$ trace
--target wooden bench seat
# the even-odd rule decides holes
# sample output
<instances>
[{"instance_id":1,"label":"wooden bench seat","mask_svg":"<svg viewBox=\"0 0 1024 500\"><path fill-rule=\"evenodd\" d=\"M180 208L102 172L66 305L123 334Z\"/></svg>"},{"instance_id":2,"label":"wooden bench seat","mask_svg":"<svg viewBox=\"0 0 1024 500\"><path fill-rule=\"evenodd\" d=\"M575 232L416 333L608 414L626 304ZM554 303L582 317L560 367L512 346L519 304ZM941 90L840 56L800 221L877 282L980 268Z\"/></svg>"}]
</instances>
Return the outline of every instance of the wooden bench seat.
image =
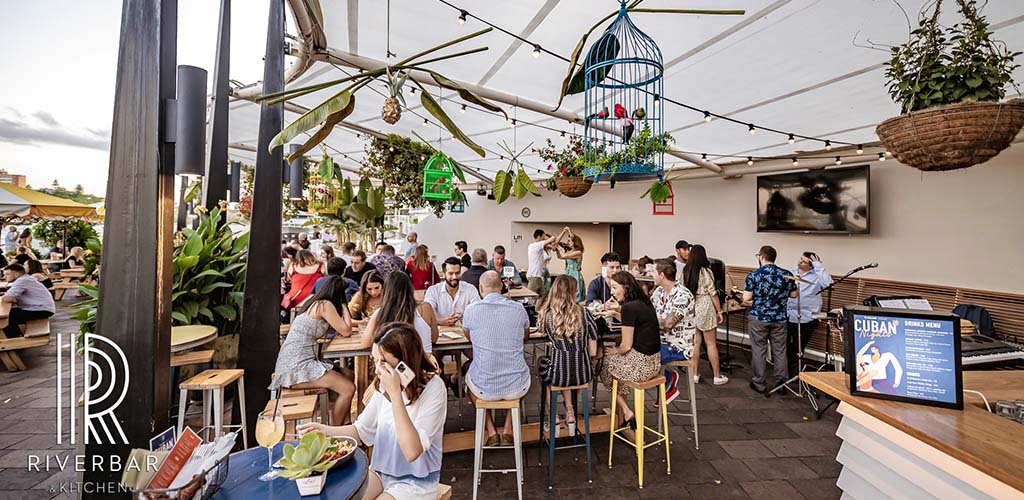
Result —
<instances>
[{"instance_id":1,"label":"wooden bench seat","mask_svg":"<svg viewBox=\"0 0 1024 500\"><path fill-rule=\"evenodd\" d=\"M193 365L207 364L211 363L216 350L199 350L178 354L172 355L170 364L171 368Z\"/></svg>"},{"instance_id":2,"label":"wooden bench seat","mask_svg":"<svg viewBox=\"0 0 1024 500\"><path fill-rule=\"evenodd\" d=\"M13 351L30 348L45 346L49 344L49 335L45 336L9 338L0 339L0 352Z\"/></svg>"},{"instance_id":3,"label":"wooden bench seat","mask_svg":"<svg viewBox=\"0 0 1024 500\"><path fill-rule=\"evenodd\" d=\"M36 320L31 320L20 326L25 337L47 337L50 333L50 324L48 319L40 319Z\"/></svg>"}]
</instances>

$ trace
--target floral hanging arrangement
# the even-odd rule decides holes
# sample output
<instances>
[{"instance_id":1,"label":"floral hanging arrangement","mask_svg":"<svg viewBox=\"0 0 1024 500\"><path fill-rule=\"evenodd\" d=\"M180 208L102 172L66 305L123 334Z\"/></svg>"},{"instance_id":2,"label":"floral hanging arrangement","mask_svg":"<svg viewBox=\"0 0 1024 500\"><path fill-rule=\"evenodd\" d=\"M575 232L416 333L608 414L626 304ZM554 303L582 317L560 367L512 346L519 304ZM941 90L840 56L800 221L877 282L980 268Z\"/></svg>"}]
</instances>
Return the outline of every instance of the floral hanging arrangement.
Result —
<instances>
[{"instance_id":1,"label":"floral hanging arrangement","mask_svg":"<svg viewBox=\"0 0 1024 500\"><path fill-rule=\"evenodd\" d=\"M557 148L551 139L547 139L544 147L531 150L547 163L547 170L553 174L546 180L546 188L552 191L556 190L566 197L575 198L585 195L592 187L593 181L584 177L583 172L585 167L582 158L584 147L583 137L576 135L571 135L563 148Z\"/></svg>"}]
</instances>

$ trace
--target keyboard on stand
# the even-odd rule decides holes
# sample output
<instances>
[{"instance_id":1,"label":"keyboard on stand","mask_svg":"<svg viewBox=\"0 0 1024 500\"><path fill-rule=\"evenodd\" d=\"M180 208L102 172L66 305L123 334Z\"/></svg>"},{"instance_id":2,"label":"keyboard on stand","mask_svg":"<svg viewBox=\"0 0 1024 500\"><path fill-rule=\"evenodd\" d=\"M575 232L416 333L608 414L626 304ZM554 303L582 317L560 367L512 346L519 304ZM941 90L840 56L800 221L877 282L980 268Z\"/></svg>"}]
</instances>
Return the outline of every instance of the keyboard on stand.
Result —
<instances>
[{"instance_id":1,"label":"keyboard on stand","mask_svg":"<svg viewBox=\"0 0 1024 500\"><path fill-rule=\"evenodd\" d=\"M973 368L984 367L993 364L1001 364L1024 363L1024 349L1011 344L979 335L962 335L961 340L961 348L962 366Z\"/></svg>"}]
</instances>

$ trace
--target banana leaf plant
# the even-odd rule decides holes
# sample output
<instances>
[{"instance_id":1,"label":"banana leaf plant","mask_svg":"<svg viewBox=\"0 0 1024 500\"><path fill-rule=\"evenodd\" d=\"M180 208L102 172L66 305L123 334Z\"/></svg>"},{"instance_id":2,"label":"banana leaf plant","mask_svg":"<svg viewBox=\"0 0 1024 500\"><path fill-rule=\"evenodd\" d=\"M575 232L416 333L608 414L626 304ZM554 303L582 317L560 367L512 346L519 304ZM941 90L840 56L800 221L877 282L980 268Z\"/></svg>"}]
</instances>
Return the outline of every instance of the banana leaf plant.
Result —
<instances>
[{"instance_id":1,"label":"banana leaf plant","mask_svg":"<svg viewBox=\"0 0 1024 500\"><path fill-rule=\"evenodd\" d=\"M538 197L541 195L535 184L525 171L524 166L519 157L531 148L532 142L518 152L504 142L500 145L510 157L508 169L496 172L493 188L495 199L499 205L508 199L510 195L522 200L528 193Z\"/></svg>"},{"instance_id":2,"label":"banana leaf plant","mask_svg":"<svg viewBox=\"0 0 1024 500\"><path fill-rule=\"evenodd\" d=\"M584 67L579 61L582 52L590 35L599 27L617 15L620 11L616 10L602 18L583 34L571 54L566 76L562 82L558 102L553 111L558 111L566 95L582 93L585 89ZM633 0L625 9L631 13L655 13L678 14L715 15L739 15L746 14L744 10L671 9L650 9L637 7L644 0ZM619 44L613 33L608 32L607 27L600 40L591 46L591 51L598 50L592 59L600 63L610 61L618 56ZM602 68L597 75L599 82L605 78L611 67L609 65ZM602 46L603 50L597 48Z\"/></svg>"},{"instance_id":3,"label":"banana leaf plant","mask_svg":"<svg viewBox=\"0 0 1024 500\"><path fill-rule=\"evenodd\" d=\"M295 120L274 137L269 146L270 151L319 126L318 130L309 137L300 148L289 156L289 162L306 153L327 138L335 127L354 111L356 93L374 81L383 80L390 95L385 102L381 117L389 123L396 123L400 117L399 99L404 103L401 91L411 71L422 71L427 73L439 87L456 92L463 100L489 110L507 115L502 108L482 98L450 79L428 68L428 64L486 51L487 46L426 59L422 57L490 32L493 28L486 28L418 53L389 66L372 70L364 70L350 76L321 83L260 96L258 100L274 104L293 99L325 89L345 85L342 89ZM483 148L462 132L440 105L418 81L413 81L421 90L420 104L432 115L457 139L482 157L486 156Z\"/></svg>"}]
</instances>

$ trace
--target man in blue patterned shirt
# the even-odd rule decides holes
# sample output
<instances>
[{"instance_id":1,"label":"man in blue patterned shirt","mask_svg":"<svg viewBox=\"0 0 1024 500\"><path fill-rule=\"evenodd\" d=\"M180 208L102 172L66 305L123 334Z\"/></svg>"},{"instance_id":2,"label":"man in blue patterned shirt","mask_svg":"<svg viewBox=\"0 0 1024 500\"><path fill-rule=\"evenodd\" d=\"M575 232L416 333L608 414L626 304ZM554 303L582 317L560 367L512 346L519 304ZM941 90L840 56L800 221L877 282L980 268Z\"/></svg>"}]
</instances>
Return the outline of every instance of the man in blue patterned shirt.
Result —
<instances>
[{"instance_id":1,"label":"man in blue patterned shirt","mask_svg":"<svg viewBox=\"0 0 1024 500\"><path fill-rule=\"evenodd\" d=\"M771 343L774 378L776 385L783 383L787 378L786 338L787 334L787 301L789 297L797 297L798 288L791 272L775 265L777 253L772 246L762 246L756 256L760 266L747 275L742 295L745 303L751 303L748 320L748 334L751 340L753 378L749 386L758 393L765 393L767 389L765 374L766 365L767 343Z\"/></svg>"}]
</instances>

